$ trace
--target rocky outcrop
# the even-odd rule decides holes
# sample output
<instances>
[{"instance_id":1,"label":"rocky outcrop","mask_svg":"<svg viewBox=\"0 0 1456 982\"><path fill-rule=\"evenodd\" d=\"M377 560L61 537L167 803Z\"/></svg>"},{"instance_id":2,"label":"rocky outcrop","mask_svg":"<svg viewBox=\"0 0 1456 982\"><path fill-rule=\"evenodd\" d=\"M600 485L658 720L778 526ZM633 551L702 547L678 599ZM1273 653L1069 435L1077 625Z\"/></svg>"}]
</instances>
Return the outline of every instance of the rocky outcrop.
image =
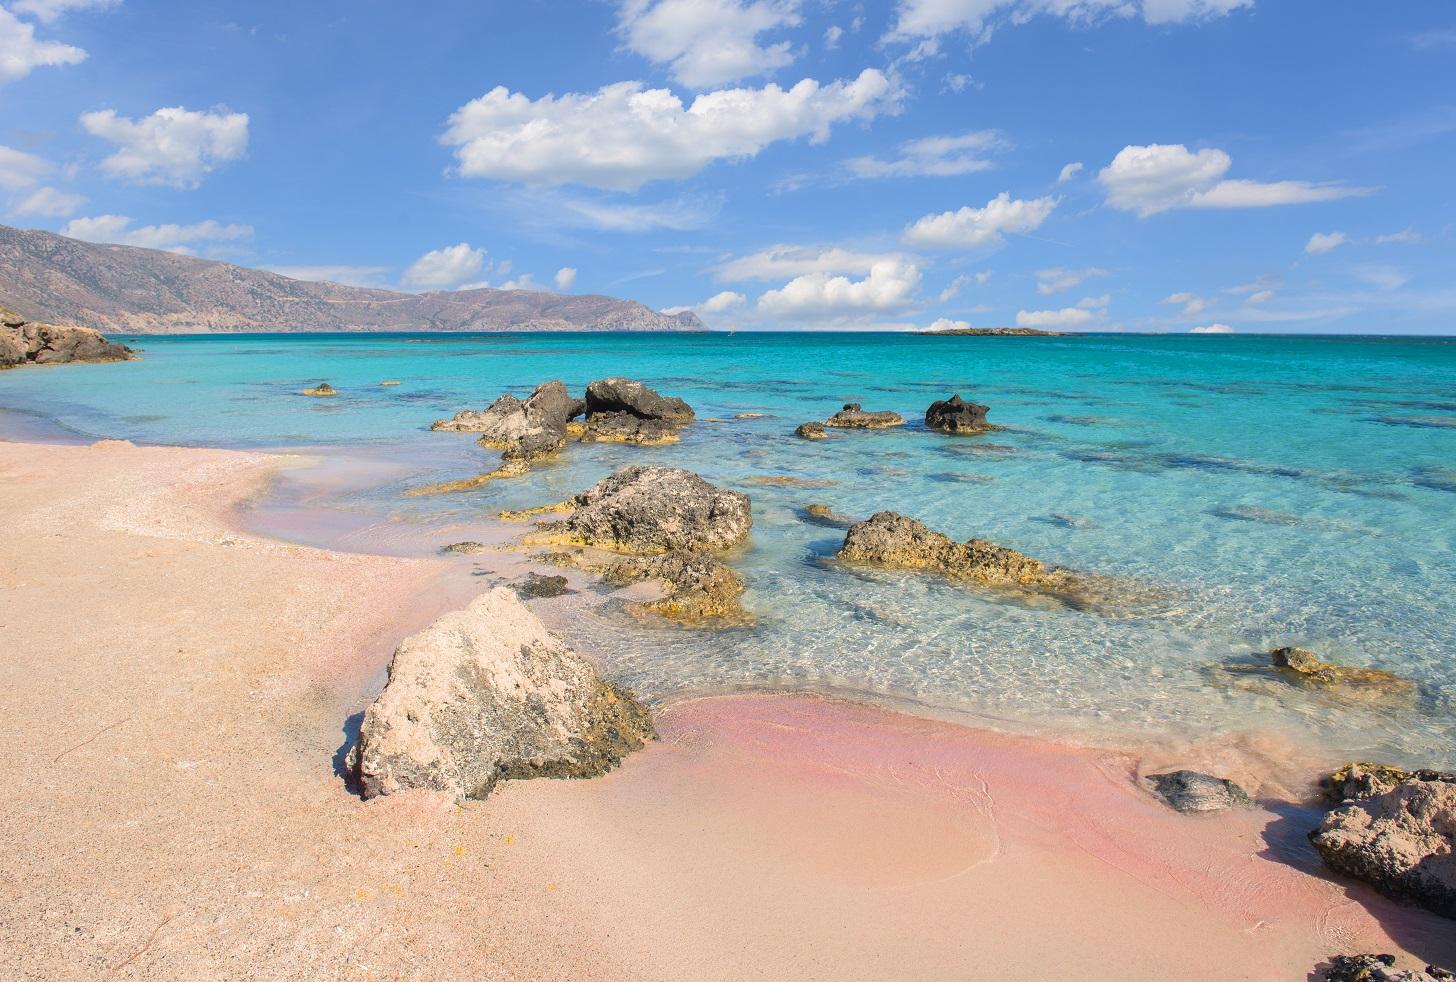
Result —
<instances>
[{"instance_id":1,"label":"rocky outcrop","mask_svg":"<svg viewBox=\"0 0 1456 982\"><path fill-rule=\"evenodd\" d=\"M604 773L656 735L649 717L629 692L602 682L589 662L550 634L510 589L497 588L477 598L465 609L447 614L401 644L390 662L387 686L365 712L358 743L349 754L349 765L365 798L416 788L446 791L462 798L483 798L500 779L539 777L591 777Z\"/></svg>"},{"instance_id":2,"label":"rocky outcrop","mask_svg":"<svg viewBox=\"0 0 1456 982\"><path fill-rule=\"evenodd\" d=\"M623 468L571 500L576 509L564 519L541 525L533 541L564 542L644 554L675 550L726 549L747 539L752 523L749 498L744 494L716 487L692 472L677 468L636 466Z\"/></svg>"},{"instance_id":3,"label":"rocky outcrop","mask_svg":"<svg viewBox=\"0 0 1456 982\"><path fill-rule=\"evenodd\" d=\"M1429 964L1424 970L1416 969L1396 970L1396 957L1389 954L1362 954L1350 956L1343 955L1334 957L1324 978L1325 982L1442 982L1446 980L1456 979L1456 974Z\"/></svg>"},{"instance_id":4,"label":"rocky outcrop","mask_svg":"<svg viewBox=\"0 0 1456 982\"><path fill-rule=\"evenodd\" d=\"M585 411L585 403L571 396L560 381L554 380L538 386L524 401L505 394L484 411L465 410L448 420L439 420L432 425L432 430L479 433L480 446L502 451L505 459L533 461L550 455L565 447L568 423Z\"/></svg>"},{"instance_id":5,"label":"rocky outcrop","mask_svg":"<svg viewBox=\"0 0 1456 982\"><path fill-rule=\"evenodd\" d=\"M486 545L477 541L462 541L443 546L440 550L442 554L469 555L474 555L490 551Z\"/></svg>"},{"instance_id":6,"label":"rocky outcrop","mask_svg":"<svg viewBox=\"0 0 1456 982\"><path fill-rule=\"evenodd\" d=\"M803 439L812 440L823 440L827 438L825 424L817 422L806 422L798 426L795 430L795 435Z\"/></svg>"},{"instance_id":7,"label":"rocky outcrop","mask_svg":"<svg viewBox=\"0 0 1456 982\"><path fill-rule=\"evenodd\" d=\"M300 390L302 395L314 397L332 397L337 395L338 391L327 382L322 382L311 388Z\"/></svg>"},{"instance_id":8,"label":"rocky outcrop","mask_svg":"<svg viewBox=\"0 0 1456 982\"><path fill-rule=\"evenodd\" d=\"M1365 880L1382 893L1398 901L1421 906L1443 916L1456 919L1456 782L1409 779L1386 791L1363 800L1351 801L1329 812L1310 839L1330 869Z\"/></svg>"},{"instance_id":9,"label":"rocky outcrop","mask_svg":"<svg viewBox=\"0 0 1456 982\"><path fill-rule=\"evenodd\" d=\"M580 438L587 442L620 443L644 446L657 446L679 442L678 424L662 420L640 418L629 413L602 413L589 418Z\"/></svg>"},{"instance_id":10,"label":"rocky outcrop","mask_svg":"<svg viewBox=\"0 0 1456 982\"><path fill-rule=\"evenodd\" d=\"M63 326L27 320L9 309L0 307L0 370L30 365L60 364L78 362L108 362L129 360L135 357L134 352L125 345L107 340L100 332L85 327Z\"/></svg>"},{"instance_id":11,"label":"rocky outcrop","mask_svg":"<svg viewBox=\"0 0 1456 982\"><path fill-rule=\"evenodd\" d=\"M529 571L524 578L514 586L520 597L531 599L541 599L558 597L571 593L566 577L558 575L545 576Z\"/></svg>"},{"instance_id":12,"label":"rocky outcrop","mask_svg":"<svg viewBox=\"0 0 1456 982\"><path fill-rule=\"evenodd\" d=\"M824 422L824 426L837 428L872 429L890 428L904 425L906 421L899 414L888 411L863 411L860 403L846 403L842 409Z\"/></svg>"},{"instance_id":13,"label":"rocky outcrop","mask_svg":"<svg viewBox=\"0 0 1456 982\"><path fill-rule=\"evenodd\" d=\"M678 429L696 418L693 410L683 399L663 396L641 382L619 377L613 377L591 382L586 389L585 407L587 415L586 426L582 436L584 440L652 445L676 442Z\"/></svg>"},{"instance_id":14,"label":"rocky outcrop","mask_svg":"<svg viewBox=\"0 0 1456 982\"><path fill-rule=\"evenodd\" d=\"M1320 782L1328 800L1336 805L1349 801L1363 801L1385 793L1408 780L1433 781L1456 783L1456 772L1443 772L1432 769L1418 769L1411 771L1389 765L1366 762L1350 762Z\"/></svg>"},{"instance_id":15,"label":"rocky outcrop","mask_svg":"<svg viewBox=\"0 0 1456 982\"><path fill-rule=\"evenodd\" d=\"M992 431L1002 428L986 421L989 407L965 401L957 394L948 399L932 403L925 413L925 424L930 429L950 434L971 435Z\"/></svg>"},{"instance_id":16,"label":"rocky outcrop","mask_svg":"<svg viewBox=\"0 0 1456 982\"><path fill-rule=\"evenodd\" d=\"M603 581L611 585L620 586L654 580L664 587L664 597L630 604L631 610L650 613L672 620L692 625L713 622L732 624L751 624L752 618L739 601L745 587L741 577L710 553L696 550L675 550L664 554L631 557L612 564L603 571Z\"/></svg>"},{"instance_id":17,"label":"rocky outcrop","mask_svg":"<svg viewBox=\"0 0 1456 982\"><path fill-rule=\"evenodd\" d=\"M1158 796L1173 809L1186 814L1210 813L1251 806L1252 799L1240 786L1229 780L1189 770L1180 770L1163 774L1150 775L1146 778Z\"/></svg>"},{"instance_id":18,"label":"rocky outcrop","mask_svg":"<svg viewBox=\"0 0 1456 982\"><path fill-rule=\"evenodd\" d=\"M1391 673L1376 669L1341 666L1320 660L1314 652L1300 647L1282 647L1269 652L1271 665L1288 680L1304 686L1327 689L1366 690L1377 695L1411 698L1415 692L1414 684Z\"/></svg>"}]
</instances>

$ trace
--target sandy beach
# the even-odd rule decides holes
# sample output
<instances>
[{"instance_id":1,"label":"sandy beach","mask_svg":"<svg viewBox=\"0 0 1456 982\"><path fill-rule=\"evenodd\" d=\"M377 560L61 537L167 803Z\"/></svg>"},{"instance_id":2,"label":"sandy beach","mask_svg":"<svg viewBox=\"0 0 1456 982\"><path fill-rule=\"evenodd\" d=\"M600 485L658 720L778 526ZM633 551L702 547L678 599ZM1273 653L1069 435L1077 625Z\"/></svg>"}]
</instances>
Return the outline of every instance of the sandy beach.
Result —
<instances>
[{"instance_id":1,"label":"sandy beach","mask_svg":"<svg viewBox=\"0 0 1456 982\"><path fill-rule=\"evenodd\" d=\"M237 515L290 460L270 454L105 444L70 447L0 442L0 635L4 641L0 731L13 771L0 813L7 842L0 865L0 974L7 978L977 979L1302 980L1334 954L1388 950L1408 964L1456 964L1451 922L1394 905L1364 888L1326 876L1305 837L1318 812L1266 799L1258 809L1199 818L1175 814L1137 787L1138 756L978 730L809 695L728 696L676 702L656 713L662 740L599 780L504 782L487 800L460 805L443 795L414 791L365 802L349 793L339 772L347 720L378 690L389 654L402 638L471 596L458 563L341 553L271 541L243 530Z\"/></svg>"}]
</instances>

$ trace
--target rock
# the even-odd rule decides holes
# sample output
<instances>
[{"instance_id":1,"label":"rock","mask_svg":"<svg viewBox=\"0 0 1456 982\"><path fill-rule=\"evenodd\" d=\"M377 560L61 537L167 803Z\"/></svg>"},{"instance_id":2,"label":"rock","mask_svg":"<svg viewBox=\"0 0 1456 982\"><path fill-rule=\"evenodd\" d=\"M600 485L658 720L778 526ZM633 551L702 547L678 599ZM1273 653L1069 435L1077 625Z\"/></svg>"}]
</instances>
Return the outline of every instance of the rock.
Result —
<instances>
[{"instance_id":1,"label":"rock","mask_svg":"<svg viewBox=\"0 0 1456 982\"><path fill-rule=\"evenodd\" d=\"M5 308L0 308L0 369L36 365L82 362L105 362L131 360L136 356L132 349L121 343L108 341L100 332L84 327L62 326L30 321Z\"/></svg>"},{"instance_id":2,"label":"rock","mask_svg":"<svg viewBox=\"0 0 1456 982\"><path fill-rule=\"evenodd\" d=\"M663 584L666 595L659 599L631 604L633 610L650 612L669 619L690 624L714 621L741 624L751 623L752 619L739 600L745 586L738 574L706 551L676 550L663 554L633 557L616 562L602 571L605 583L620 586L647 581L657 581Z\"/></svg>"},{"instance_id":3,"label":"rock","mask_svg":"<svg viewBox=\"0 0 1456 982\"><path fill-rule=\"evenodd\" d=\"M392 387L399 386L401 383L397 381L388 380L386 381L381 381L379 384L383 387Z\"/></svg>"},{"instance_id":4,"label":"rock","mask_svg":"<svg viewBox=\"0 0 1456 982\"><path fill-rule=\"evenodd\" d=\"M1330 968L1323 978L1328 982L1438 982L1456 978L1455 974L1428 964L1423 971L1417 969L1395 970L1396 958L1389 954L1363 954L1350 956L1343 955L1334 957Z\"/></svg>"},{"instance_id":5,"label":"rock","mask_svg":"<svg viewBox=\"0 0 1456 982\"><path fill-rule=\"evenodd\" d=\"M733 416L733 420L747 420L763 418L768 414L759 412L745 412L741 413L738 413Z\"/></svg>"},{"instance_id":6,"label":"rock","mask_svg":"<svg viewBox=\"0 0 1456 982\"><path fill-rule=\"evenodd\" d=\"M838 412L824 422L823 426L839 428L874 429L897 427L905 424L904 418L893 412L886 411L864 412L859 403L848 403Z\"/></svg>"},{"instance_id":7,"label":"rock","mask_svg":"<svg viewBox=\"0 0 1456 982\"><path fill-rule=\"evenodd\" d=\"M567 578L559 575L543 576L532 572L526 574L523 580L515 586L516 591L522 598L552 598L562 596L575 591L569 590Z\"/></svg>"},{"instance_id":8,"label":"rock","mask_svg":"<svg viewBox=\"0 0 1456 982\"><path fill-rule=\"evenodd\" d=\"M498 588L480 596L465 609L447 614L400 644L390 663L387 686L365 712L358 743L349 754L349 764L365 798L416 788L446 791L463 798L483 798L500 779L538 777L578 778L601 775L656 736L650 718L630 693L602 681L589 662L550 634L511 590Z\"/></svg>"},{"instance_id":9,"label":"rock","mask_svg":"<svg viewBox=\"0 0 1456 982\"><path fill-rule=\"evenodd\" d=\"M576 509L565 519L538 526L548 542L566 542L647 554L677 549L726 549L747 539L752 523L749 496L714 486L694 473L679 468L634 466L621 469L572 499Z\"/></svg>"},{"instance_id":10,"label":"rock","mask_svg":"<svg viewBox=\"0 0 1456 982\"><path fill-rule=\"evenodd\" d=\"M1392 766L1367 762L1353 762L1347 764L1320 782L1328 801L1336 805L1349 801L1367 800L1389 791L1408 780L1456 782L1456 772L1443 772L1430 769L1419 769L1411 771Z\"/></svg>"},{"instance_id":11,"label":"rock","mask_svg":"<svg viewBox=\"0 0 1456 982\"><path fill-rule=\"evenodd\" d=\"M847 562L890 568L930 571L954 578L973 580L987 585L1041 589L1056 593L1073 585L1069 571L1055 569L1013 550L979 539L960 543L929 529L921 522L885 510L851 527L837 556Z\"/></svg>"},{"instance_id":12,"label":"rock","mask_svg":"<svg viewBox=\"0 0 1456 982\"><path fill-rule=\"evenodd\" d=\"M770 487L786 487L806 489L820 489L837 486L839 482L832 479L821 479L805 478L789 475L755 475L743 479L743 483L753 486Z\"/></svg>"},{"instance_id":13,"label":"rock","mask_svg":"<svg viewBox=\"0 0 1456 982\"><path fill-rule=\"evenodd\" d=\"M589 419L596 415L625 413L638 418L680 424L692 421L695 414L691 407L679 398L665 397L638 381L617 377L613 377L592 382L587 386L585 407Z\"/></svg>"},{"instance_id":14,"label":"rock","mask_svg":"<svg viewBox=\"0 0 1456 982\"><path fill-rule=\"evenodd\" d=\"M589 418L581 438L587 442L623 443L646 446L655 446L674 443L679 440L677 424L664 420L641 418L625 412L595 414Z\"/></svg>"},{"instance_id":15,"label":"rock","mask_svg":"<svg viewBox=\"0 0 1456 982\"><path fill-rule=\"evenodd\" d=\"M1364 800L1350 801L1328 813L1310 839L1330 869L1365 880L1380 892L1400 902L1418 905L1446 917L1456 919L1456 782L1411 779Z\"/></svg>"},{"instance_id":16,"label":"rock","mask_svg":"<svg viewBox=\"0 0 1456 982\"><path fill-rule=\"evenodd\" d=\"M1251 806L1253 800L1238 784L1228 780L1189 770L1180 770L1164 774L1150 775L1146 778L1160 797L1172 808L1182 813L1207 813Z\"/></svg>"},{"instance_id":17,"label":"rock","mask_svg":"<svg viewBox=\"0 0 1456 982\"><path fill-rule=\"evenodd\" d=\"M1271 665L1287 679L1309 687L1355 689L1366 689L1378 695L1412 697L1415 692L1414 684L1391 673L1376 669L1340 666L1320 660L1314 652L1300 647L1282 647L1269 652Z\"/></svg>"},{"instance_id":18,"label":"rock","mask_svg":"<svg viewBox=\"0 0 1456 982\"><path fill-rule=\"evenodd\" d=\"M585 410L585 403L571 397L562 382L554 380L538 386L524 401L505 394L484 411L460 411L453 419L436 421L431 428L440 431L481 433L478 441L481 446L502 451L505 459L532 461L554 454L565 446L568 423Z\"/></svg>"},{"instance_id":19,"label":"rock","mask_svg":"<svg viewBox=\"0 0 1456 982\"><path fill-rule=\"evenodd\" d=\"M806 422L798 426L795 430L795 435L803 439L814 440L822 440L827 438L827 434L825 428L825 424L816 422Z\"/></svg>"},{"instance_id":20,"label":"rock","mask_svg":"<svg viewBox=\"0 0 1456 982\"><path fill-rule=\"evenodd\" d=\"M838 514L826 505L820 504L808 504L799 513L800 520L812 524L828 527L847 529L854 524L853 520Z\"/></svg>"},{"instance_id":21,"label":"rock","mask_svg":"<svg viewBox=\"0 0 1456 982\"><path fill-rule=\"evenodd\" d=\"M440 551L445 554L473 555L487 552L488 548L485 544L475 541L463 541L443 546Z\"/></svg>"},{"instance_id":22,"label":"rock","mask_svg":"<svg viewBox=\"0 0 1456 982\"><path fill-rule=\"evenodd\" d=\"M491 471L469 478L413 488L405 492L406 496L423 496L472 490L498 479L523 476L530 471L530 465L526 461L518 459L504 459L501 466Z\"/></svg>"},{"instance_id":23,"label":"rock","mask_svg":"<svg viewBox=\"0 0 1456 982\"><path fill-rule=\"evenodd\" d=\"M949 399L932 403L925 413L925 424L929 429L952 434L974 434L987 432L1001 428L987 422L986 416L989 407L964 401L958 393Z\"/></svg>"}]
</instances>

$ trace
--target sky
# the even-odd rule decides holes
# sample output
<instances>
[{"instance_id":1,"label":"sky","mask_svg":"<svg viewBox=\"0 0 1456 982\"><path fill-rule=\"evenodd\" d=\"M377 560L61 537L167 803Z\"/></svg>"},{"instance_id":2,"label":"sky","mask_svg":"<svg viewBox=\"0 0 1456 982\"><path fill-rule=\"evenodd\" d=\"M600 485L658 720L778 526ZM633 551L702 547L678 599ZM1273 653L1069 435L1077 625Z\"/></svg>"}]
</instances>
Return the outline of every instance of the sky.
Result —
<instances>
[{"instance_id":1,"label":"sky","mask_svg":"<svg viewBox=\"0 0 1456 982\"><path fill-rule=\"evenodd\" d=\"M0 222L88 239L176 250L305 278L417 291L487 286L626 296L662 310L691 309L716 329L908 329L1010 325L1063 330L1456 334L1456 4L1440 0L972 0L520 0L492 3L308 0L267 4L197 0L0 0Z\"/></svg>"}]
</instances>

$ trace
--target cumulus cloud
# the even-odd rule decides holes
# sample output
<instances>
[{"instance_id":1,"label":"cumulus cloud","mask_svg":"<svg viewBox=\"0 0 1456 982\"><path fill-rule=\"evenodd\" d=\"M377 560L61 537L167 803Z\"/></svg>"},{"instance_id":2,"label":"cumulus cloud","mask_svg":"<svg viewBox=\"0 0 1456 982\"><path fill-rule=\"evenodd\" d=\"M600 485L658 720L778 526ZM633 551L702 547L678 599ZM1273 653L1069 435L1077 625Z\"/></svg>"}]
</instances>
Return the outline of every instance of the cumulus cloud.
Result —
<instances>
[{"instance_id":1,"label":"cumulus cloud","mask_svg":"<svg viewBox=\"0 0 1456 982\"><path fill-rule=\"evenodd\" d=\"M725 312L736 307L744 305L747 299L744 294L731 291L721 291L701 303L694 305L667 308L662 312L669 315L690 312L711 315Z\"/></svg>"},{"instance_id":2,"label":"cumulus cloud","mask_svg":"<svg viewBox=\"0 0 1456 982\"><path fill-rule=\"evenodd\" d=\"M1085 25L1107 17L1141 16L1147 24L1162 24L1205 20L1225 15L1236 9L1253 6L1253 0L898 0L896 23L886 38L901 41L933 38L963 30L984 40L995 26L1021 24L1038 15L1060 16L1075 24Z\"/></svg>"},{"instance_id":3,"label":"cumulus cloud","mask_svg":"<svg viewBox=\"0 0 1456 982\"><path fill-rule=\"evenodd\" d=\"M957 210L922 217L903 233L902 240L909 245L940 249L981 248L1003 244L1005 233L1025 233L1038 228L1058 205L1059 199L1046 197L1029 200L1011 199L1008 193L1003 192L982 208L963 207Z\"/></svg>"},{"instance_id":4,"label":"cumulus cloud","mask_svg":"<svg viewBox=\"0 0 1456 982\"><path fill-rule=\"evenodd\" d=\"M1058 175L1058 183L1066 183L1070 181L1080 174L1084 169L1083 162L1078 161L1065 164Z\"/></svg>"},{"instance_id":5,"label":"cumulus cloud","mask_svg":"<svg viewBox=\"0 0 1456 982\"><path fill-rule=\"evenodd\" d=\"M758 299L757 308L761 313L782 317L819 318L892 311L905 308L913 302L921 280L920 270L912 263L898 259L887 259L875 263L863 279L855 280L843 275L811 273L796 277L780 289L767 291Z\"/></svg>"},{"instance_id":6,"label":"cumulus cloud","mask_svg":"<svg viewBox=\"0 0 1456 982\"><path fill-rule=\"evenodd\" d=\"M832 25L824 32L824 45L826 49L832 50L837 49L844 33L844 29L836 25Z\"/></svg>"},{"instance_id":7,"label":"cumulus cloud","mask_svg":"<svg viewBox=\"0 0 1456 982\"><path fill-rule=\"evenodd\" d=\"M7 9L0 7L0 84L23 78L37 67L72 65L80 63L87 57L86 52L80 48L58 42L37 40L34 25L19 20Z\"/></svg>"},{"instance_id":8,"label":"cumulus cloud","mask_svg":"<svg viewBox=\"0 0 1456 982\"><path fill-rule=\"evenodd\" d=\"M1056 329L1084 327L1096 320L1097 316L1093 311L1079 306L1075 306L1055 310L1019 311L1016 316L1016 326L1037 329Z\"/></svg>"},{"instance_id":9,"label":"cumulus cloud","mask_svg":"<svg viewBox=\"0 0 1456 982\"><path fill-rule=\"evenodd\" d=\"M1037 289L1043 295L1050 295L1072 289L1091 278L1110 275L1111 270L1095 267L1082 269L1052 268L1038 271L1036 275L1038 280Z\"/></svg>"},{"instance_id":10,"label":"cumulus cloud","mask_svg":"<svg viewBox=\"0 0 1456 982\"><path fill-rule=\"evenodd\" d=\"M1345 233L1336 231L1329 233L1314 233L1305 245L1304 250L1307 254L1316 255L1325 254L1345 244L1349 241Z\"/></svg>"},{"instance_id":11,"label":"cumulus cloud","mask_svg":"<svg viewBox=\"0 0 1456 982\"><path fill-rule=\"evenodd\" d=\"M554 274L553 281L557 289L564 291L571 289L574 285L577 277L578 269L571 267L562 267Z\"/></svg>"},{"instance_id":12,"label":"cumulus cloud","mask_svg":"<svg viewBox=\"0 0 1456 982\"><path fill-rule=\"evenodd\" d=\"M244 113L233 113L226 110L196 111L178 107L167 107L135 121L108 109L83 114L79 120L88 133L116 144L118 149L101 162L101 170L109 176L139 183L169 185L182 188L196 188L205 176L222 164L242 158L247 148L249 117Z\"/></svg>"},{"instance_id":13,"label":"cumulus cloud","mask_svg":"<svg viewBox=\"0 0 1456 982\"><path fill-rule=\"evenodd\" d=\"M168 224L132 227L130 217L116 215L103 215L74 219L61 230L62 235L91 242L117 244L162 250L190 255L193 246L251 239L254 233L252 226L240 224L226 224L210 220L188 225Z\"/></svg>"},{"instance_id":14,"label":"cumulus cloud","mask_svg":"<svg viewBox=\"0 0 1456 982\"><path fill-rule=\"evenodd\" d=\"M120 5L121 0L14 0L10 7L16 12L29 15L41 23L51 23L68 11L77 10L96 10L113 8Z\"/></svg>"},{"instance_id":15,"label":"cumulus cloud","mask_svg":"<svg viewBox=\"0 0 1456 982\"><path fill-rule=\"evenodd\" d=\"M987 170L995 166L986 156L1007 147L1006 142L997 131L987 130L958 135L933 136L902 143L897 158L885 159L869 156L854 157L844 162L843 167L848 176L863 179L924 176L937 177L955 176Z\"/></svg>"},{"instance_id":16,"label":"cumulus cloud","mask_svg":"<svg viewBox=\"0 0 1456 982\"><path fill-rule=\"evenodd\" d=\"M1229 325L1221 323L1215 323L1203 326L1197 326L1190 329L1189 333L1198 334L1229 334L1233 333L1233 329Z\"/></svg>"},{"instance_id":17,"label":"cumulus cloud","mask_svg":"<svg viewBox=\"0 0 1456 982\"><path fill-rule=\"evenodd\" d=\"M87 200L84 196L63 192L53 187L43 186L22 197L13 210L18 214L52 217L66 217L76 212Z\"/></svg>"},{"instance_id":18,"label":"cumulus cloud","mask_svg":"<svg viewBox=\"0 0 1456 982\"><path fill-rule=\"evenodd\" d=\"M1260 182L1225 179L1233 160L1224 150L1210 148L1192 152L1183 144L1127 146L1098 175L1109 206L1145 217L1172 209L1187 208L1214 209L1262 207L1327 201L1371 192L1367 189L1336 183L1314 183L1299 181Z\"/></svg>"},{"instance_id":19,"label":"cumulus cloud","mask_svg":"<svg viewBox=\"0 0 1456 982\"><path fill-rule=\"evenodd\" d=\"M461 243L427 252L412 264L405 272L401 283L408 288L425 291L436 290L455 290L467 285L475 285L485 268L485 249L472 248L468 243Z\"/></svg>"},{"instance_id":20,"label":"cumulus cloud","mask_svg":"<svg viewBox=\"0 0 1456 982\"><path fill-rule=\"evenodd\" d=\"M971 326L970 321L960 320L954 320L946 318L939 318L929 325L927 330L933 332L952 330L968 330Z\"/></svg>"},{"instance_id":21,"label":"cumulus cloud","mask_svg":"<svg viewBox=\"0 0 1456 982\"><path fill-rule=\"evenodd\" d=\"M441 140L455 151L461 175L539 185L577 184L632 192L651 180L689 178L716 160L751 158L771 143L808 136L814 142L826 141L834 124L867 119L899 109L900 89L885 73L867 68L855 79L823 84L807 78L786 90L772 83L760 88L723 89L699 95L687 106L668 89L645 89L640 82L619 82L593 92L543 96L534 100L499 86L453 113Z\"/></svg>"},{"instance_id":22,"label":"cumulus cloud","mask_svg":"<svg viewBox=\"0 0 1456 982\"><path fill-rule=\"evenodd\" d=\"M1187 316L1194 316L1216 303L1216 299L1204 298L1189 292L1177 292L1166 297L1159 303L1183 306L1183 314Z\"/></svg>"},{"instance_id":23,"label":"cumulus cloud","mask_svg":"<svg viewBox=\"0 0 1456 982\"><path fill-rule=\"evenodd\" d=\"M713 270L720 281L735 282L754 280L775 280L812 274L868 274L875 265L882 262L905 260L899 253L874 253L853 251L838 247L822 247L787 245L773 245L754 253L723 262Z\"/></svg>"},{"instance_id":24,"label":"cumulus cloud","mask_svg":"<svg viewBox=\"0 0 1456 982\"><path fill-rule=\"evenodd\" d=\"M760 45L759 35L801 24L797 0L622 0L619 6L618 31L629 49L659 64L667 64L677 81L694 88L703 88L764 74L789 65L794 59L789 40Z\"/></svg>"}]
</instances>

